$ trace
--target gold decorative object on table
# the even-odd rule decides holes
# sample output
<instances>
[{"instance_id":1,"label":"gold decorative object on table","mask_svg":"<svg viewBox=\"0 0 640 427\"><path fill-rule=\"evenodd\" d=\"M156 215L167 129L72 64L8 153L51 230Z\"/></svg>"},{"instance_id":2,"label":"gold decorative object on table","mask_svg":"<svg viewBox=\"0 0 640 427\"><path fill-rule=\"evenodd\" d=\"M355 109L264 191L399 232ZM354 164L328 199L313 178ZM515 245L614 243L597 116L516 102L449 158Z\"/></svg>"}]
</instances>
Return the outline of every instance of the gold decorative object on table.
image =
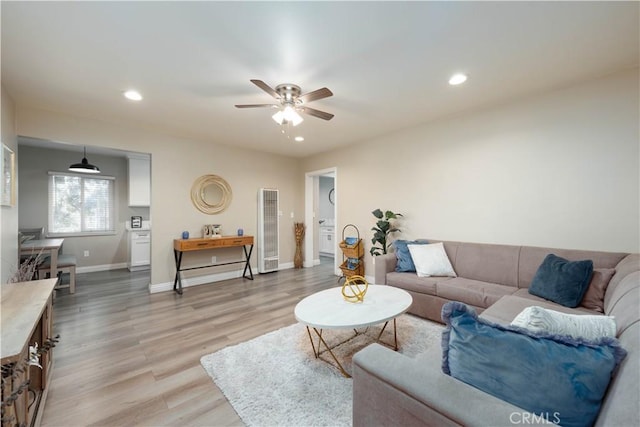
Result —
<instances>
[{"instance_id":1,"label":"gold decorative object on table","mask_svg":"<svg viewBox=\"0 0 640 427\"><path fill-rule=\"evenodd\" d=\"M365 296L368 289L368 283L366 279L362 276L356 275L351 276L347 277L341 291L344 298L346 300L354 303L359 302L363 302Z\"/></svg>"},{"instance_id":2,"label":"gold decorative object on table","mask_svg":"<svg viewBox=\"0 0 640 427\"><path fill-rule=\"evenodd\" d=\"M305 232L305 224L297 221L294 225L295 236L296 246L294 258L294 268L302 268L303 264L302 249L302 244L304 240Z\"/></svg>"}]
</instances>

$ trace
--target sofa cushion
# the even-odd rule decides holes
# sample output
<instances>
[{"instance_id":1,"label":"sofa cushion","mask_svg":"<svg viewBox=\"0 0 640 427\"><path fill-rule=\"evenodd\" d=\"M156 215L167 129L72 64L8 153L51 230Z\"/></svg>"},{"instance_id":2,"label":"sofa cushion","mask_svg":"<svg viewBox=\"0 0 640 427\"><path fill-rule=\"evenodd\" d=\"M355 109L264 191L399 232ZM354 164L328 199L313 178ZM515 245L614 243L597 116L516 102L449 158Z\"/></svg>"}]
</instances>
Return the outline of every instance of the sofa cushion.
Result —
<instances>
[{"instance_id":1,"label":"sofa cushion","mask_svg":"<svg viewBox=\"0 0 640 427\"><path fill-rule=\"evenodd\" d=\"M447 300L463 302L474 306L486 308L498 301L501 297L512 294L518 289L508 286L474 280L460 277L436 283L436 295Z\"/></svg>"},{"instance_id":2,"label":"sofa cushion","mask_svg":"<svg viewBox=\"0 0 640 427\"><path fill-rule=\"evenodd\" d=\"M391 244L393 245L397 260L395 271L398 272L415 272L416 269L409 250L407 246L409 244L428 244L428 241L424 240L396 240Z\"/></svg>"},{"instance_id":3,"label":"sofa cushion","mask_svg":"<svg viewBox=\"0 0 640 427\"><path fill-rule=\"evenodd\" d=\"M460 243L457 252L453 265L458 276L485 282L489 282L516 287L518 275L518 260L520 247L516 246L491 244L467 243Z\"/></svg>"},{"instance_id":4,"label":"sofa cushion","mask_svg":"<svg viewBox=\"0 0 640 427\"><path fill-rule=\"evenodd\" d=\"M527 289L520 289L513 294L503 297L480 314L479 317L483 318L486 320L504 325L509 325L512 320L527 307L532 306L537 306L565 313L592 315L597 312L579 307L577 308L568 308L538 297L528 294Z\"/></svg>"},{"instance_id":5,"label":"sofa cushion","mask_svg":"<svg viewBox=\"0 0 640 427\"><path fill-rule=\"evenodd\" d=\"M593 270L593 274L591 280L584 296L580 304L580 306L596 311L600 313L604 313L604 298L606 289L616 270L612 268L598 268Z\"/></svg>"},{"instance_id":6,"label":"sofa cushion","mask_svg":"<svg viewBox=\"0 0 640 427\"><path fill-rule=\"evenodd\" d=\"M524 309L511 323L511 325L527 329L536 332L545 332L550 334L565 335L574 338L583 338L589 340L595 340L604 337L616 338L616 324L613 317L601 315L583 315L562 313L557 311L535 306L531 306Z\"/></svg>"},{"instance_id":7,"label":"sofa cushion","mask_svg":"<svg viewBox=\"0 0 640 427\"><path fill-rule=\"evenodd\" d=\"M529 292L534 295L539 296L568 307L577 307L582 300L590 281L593 270L593 263L591 260L571 261L553 254L548 254L543 261L536 273L529 288Z\"/></svg>"},{"instance_id":8,"label":"sofa cushion","mask_svg":"<svg viewBox=\"0 0 640 427\"><path fill-rule=\"evenodd\" d=\"M607 315L615 317L618 330L618 337L628 328L634 324L640 323L640 271L636 271L631 273L618 283L609 302L606 313Z\"/></svg>"},{"instance_id":9,"label":"sofa cushion","mask_svg":"<svg viewBox=\"0 0 640 427\"><path fill-rule=\"evenodd\" d=\"M409 244L408 247L415 266L418 277L443 276L457 277L444 248L443 243L435 243L425 245Z\"/></svg>"},{"instance_id":10,"label":"sofa cushion","mask_svg":"<svg viewBox=\"0 0 640 427\"><path fill-rule=\"evenodd\" d=\"M436 295L436 282L450 280L450 278L444 277L418 277L415 273L401 272L403 273L395 272L391 272L387 274L387 285L389 285L416 292L431 295Z\"/></svg>"},{"instance_id":11,"label":"sofa cushion","mask_svg":"<svg viewBox=\"0 0 640 427\"><path fill-rule=\"evenodd\" d=\"M618 291L618 287L622 281L627 279L632 273L640 271L640 254L629 254L615 266L615 273L608 285L605 294L604 305L605 313L608 314L614 301L623 295Z\"/></svg>"},{"instance_id":12,"label":"sofa cushion","mask_svg":"<svg viewBox=\"0 0 640 427\"><path fill-rule=\"evenodd\" d=\"M442 367L443 372L477 388L535 414L548 416L562 426L579 426L592 425L596 418L613 372L626 354L616 339L608 338L591 341L531 332L521 328L501 326L478 318L473 310L458 302L449 302L443 307L442 316L446 326L442 339L443 354Z\"/></svg>"}]
</instances>

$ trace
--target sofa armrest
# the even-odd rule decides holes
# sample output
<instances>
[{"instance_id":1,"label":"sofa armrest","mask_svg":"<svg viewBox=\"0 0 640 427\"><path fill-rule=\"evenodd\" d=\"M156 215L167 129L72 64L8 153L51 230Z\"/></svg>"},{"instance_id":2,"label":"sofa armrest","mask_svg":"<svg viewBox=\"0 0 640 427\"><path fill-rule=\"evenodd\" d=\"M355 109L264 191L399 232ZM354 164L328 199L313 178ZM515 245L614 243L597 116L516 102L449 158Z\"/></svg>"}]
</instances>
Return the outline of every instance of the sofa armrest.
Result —
<instances>
[{"instance_id":1,"label":"sofa armrest","mask_svg":"<svg viewBox=\"0 0 640 427\"><path fill-rule=\"evenodd\" d=\"M510 426L518 424L549 424L541 417L537 417L520 408L486 393L441 372L441 350L437 347L414 359L393 351L378 344L372 344L357 353L353 358L353 426L395 425L412 426L459 426Z\"/></svg>"},{"instance_id":2,"label":"sofa armrest","mask_svg":"<svg viewBox=\"0 0 640 427\"><path fill-rule=\"evenodd\" d=\"M395 253L390 253L382 255L373 257L375 275L374 278L375 284L380 285L386 285L386 274L389 272L395 271L397 260Z\"/></svg>"}]
</instances>

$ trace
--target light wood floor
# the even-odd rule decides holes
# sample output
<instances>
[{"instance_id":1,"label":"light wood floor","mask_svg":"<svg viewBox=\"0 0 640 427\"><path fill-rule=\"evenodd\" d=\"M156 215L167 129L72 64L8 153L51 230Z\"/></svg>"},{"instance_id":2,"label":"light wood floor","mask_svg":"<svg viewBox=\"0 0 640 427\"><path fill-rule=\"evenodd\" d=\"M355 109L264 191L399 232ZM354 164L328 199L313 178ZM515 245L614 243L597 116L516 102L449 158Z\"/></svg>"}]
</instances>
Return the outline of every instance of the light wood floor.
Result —
<instances>
[{"instance_id":1,"label":"light wood floor","mask_svg":"<svg viewBox=\"0 0 640 427\"><path fill-rule=\"evenodd\" d=\"M171 292L148 294L148 273L132 273L122 270L77 275L77 293L71 296L67 290L61 290L54 301L54 332L61 335L60 341L54 352L55 363L43 419L42 426L214 426L243 425L234 410L200 365L200 358L204 355L294 323L293 307L304 297L320 290L338 285L331 261L312 268L287 270L255 276L255 280L236 279L188 288L179 296Z\"/></svg>"}]
</instances>

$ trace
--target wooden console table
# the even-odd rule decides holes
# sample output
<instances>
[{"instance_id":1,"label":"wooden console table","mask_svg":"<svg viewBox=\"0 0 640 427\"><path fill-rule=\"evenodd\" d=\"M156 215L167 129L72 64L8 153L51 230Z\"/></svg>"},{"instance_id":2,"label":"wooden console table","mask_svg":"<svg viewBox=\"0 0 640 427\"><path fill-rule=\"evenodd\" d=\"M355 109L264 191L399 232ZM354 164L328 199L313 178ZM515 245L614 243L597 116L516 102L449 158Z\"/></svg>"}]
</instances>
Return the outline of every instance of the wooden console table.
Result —
<instances>
[{"instance_id":1,"label":"wooden console table","mask_svg":"<svg viewBox=\"0 0 640 427\"><path fill-rule=\"evenodd\" d=\"M174 255L176 267L173 290L181 295L183 292L180 272L184 271L232 264L244 263L243 277L248 279L253 280L253 275L250 263L250 258L252 253L254 242L253 236L224 236L220 238L214 238L178 239L174 239ZM183 268L181 266L184 252L198 251L242 246L246 260L233 261L229 262L209 264L195 267ZM249 275L247 277L247 270Z\"/></svg>"},{"instance_id":2,"label":"wooden console table","mask_svg":"<svg viewBox=\"0 0 640 427\"><path fill-rule=\"evenodd\" d=\"M27 382L29 391L23 390L15 401L4 408L3 415L7 419L1 425L18 425L35 426L39 425L44 408L53 362L51 350L40 355L39 366L28 366L23 370L19 367L29 358L29 347L37 345L41 348L46 341L52 339L52 294L57 282L57 278L24 282L2 284L0 297L1 315L1 341L0 349L3 372L2 401L6 403L12 393L16 392L19 387ZM6 381L5 375L15 370L16 375L15 379Z\"/></svg>"}]
</instances>

